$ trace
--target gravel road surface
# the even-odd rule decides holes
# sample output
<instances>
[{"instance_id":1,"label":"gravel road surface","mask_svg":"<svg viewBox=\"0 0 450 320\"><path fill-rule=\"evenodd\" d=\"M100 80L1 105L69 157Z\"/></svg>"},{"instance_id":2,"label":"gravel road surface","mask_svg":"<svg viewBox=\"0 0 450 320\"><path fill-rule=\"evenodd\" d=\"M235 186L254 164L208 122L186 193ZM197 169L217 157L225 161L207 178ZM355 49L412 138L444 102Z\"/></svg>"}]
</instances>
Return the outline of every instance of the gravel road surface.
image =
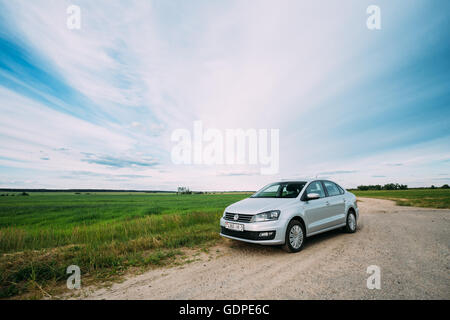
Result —
<instances>
[{"instance_id":1,"label":"gravel road surface","mask_svg":"<svg viewBox=\"0 0 450 320\"><path fill-rule=\"evenodd\" d=\"M141 275L131 277L111 287L94 290L85 289L82 296L87 299L450 299L449 247L450 243L450 210L395 206L393 201L364 198L359 198L360 218L356 234L346 234L339 231L333 231L309 238L301 252L294 254L287 254L278 247L266 247L227 240L219 246L212 248L209 254L202 253L195 262L181 266L152 270ZM367 267L371 265L379 266L381 271L381 289L368 289L366 284L368 276Z\"/></svg>"}]
</instances>

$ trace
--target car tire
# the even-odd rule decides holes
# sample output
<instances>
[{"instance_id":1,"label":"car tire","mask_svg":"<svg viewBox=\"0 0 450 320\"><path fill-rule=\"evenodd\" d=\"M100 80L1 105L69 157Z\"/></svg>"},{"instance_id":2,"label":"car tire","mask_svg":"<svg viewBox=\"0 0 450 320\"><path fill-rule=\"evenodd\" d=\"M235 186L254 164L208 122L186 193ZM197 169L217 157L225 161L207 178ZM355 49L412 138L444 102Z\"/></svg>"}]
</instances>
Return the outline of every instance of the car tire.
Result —
<instances>
[{"instance_id":1,"label":"car tire","mask_svg":"<svg viewBox=\"0 0 450 320\"><path fill-rule=\"evenodd\" d=\"M347 219L345 228L345 232L350 233L355 233L357 229L357 222L356 215L354 211L349 211L348 216L347 214Z\"/></svg>"},{"instance_id":2,"label":"car tire","mask_svg":"<svg viewBox=\"0 0 450 320\"><path fill-rule=\"evenodd\" d=\"M285 239L285 243L282 248L287 252L292 253L298 252L302 250L304 245L305 239L305 231L304 227L298 220L293 220L289 222L286 230Z\"/></svg>"}]
</instances>

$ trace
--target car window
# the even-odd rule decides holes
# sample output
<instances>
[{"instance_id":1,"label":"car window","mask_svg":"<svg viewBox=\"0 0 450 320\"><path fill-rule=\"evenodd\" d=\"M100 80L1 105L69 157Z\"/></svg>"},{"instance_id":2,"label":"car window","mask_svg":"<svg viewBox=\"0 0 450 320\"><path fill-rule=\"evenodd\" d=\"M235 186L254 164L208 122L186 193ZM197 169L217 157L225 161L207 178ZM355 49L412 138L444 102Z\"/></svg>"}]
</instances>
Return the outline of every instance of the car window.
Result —
<instances>
[{"instance_id":1,"label":"car window","mask_svg":"<svg viewBox=\"0 0 450 320\"><path fill-rule=\"evenodd\" d=\"M305 186L306 182L281 182L272 184L266 186L262 189L250 197L253 198L296 198Z\"/></svg>"},{"instance_id":2,"label":"car window","mask_svg":"<svg viewBox=\"0 0 450 320\"><path fill-rule=\"evenodd\" d=\"M341 193L337 185L332 182L328 181L324 181L324 184L328 194L328 196L333 196L340 195Z\"/></svg>"},{"instance_id":3,"label":"car window","mask_svg":"<svg viewBox=\"0 0 450 320\"><path fill-rule=\"evenodd\" d=\"M296 198L303 188L305 184L306 183L287 183L289 184L284 184L282 188L281 197L286 198Z\"/></svg>"},{"instance_id":4,"label":"car window","mask_svg":"<svg viewBox=\"0 0 450 320\"><path fill-rule=\"evenodd\" d=\"M279 183L278 184L272 185L261 191L257 194L257 197L277 197L278 190L280 187Z\"/></svg>"},{"instance_id":5,"label":"car window","mask_svg":"<svg viewBox=\"0 0 450 320\"><path fill-rule=\"evenodd\" d=\"M319 181L314 181L316 182L313 182L308 186L306 190L306 194L312 193L316 193L320 195L321 198L325 197L325 193L321 184Z\"/></svg>"},{"instance_id":6,"label":"car window","mask_svg":"<svg viewBox=\"0 0 450 320\"><path fill-rule=\"evenodd\" d=\"M340 194L344 194L345 192L342 187L341 188L338 184L337 187L339 188Z\"/></svg>"}]
</instances>

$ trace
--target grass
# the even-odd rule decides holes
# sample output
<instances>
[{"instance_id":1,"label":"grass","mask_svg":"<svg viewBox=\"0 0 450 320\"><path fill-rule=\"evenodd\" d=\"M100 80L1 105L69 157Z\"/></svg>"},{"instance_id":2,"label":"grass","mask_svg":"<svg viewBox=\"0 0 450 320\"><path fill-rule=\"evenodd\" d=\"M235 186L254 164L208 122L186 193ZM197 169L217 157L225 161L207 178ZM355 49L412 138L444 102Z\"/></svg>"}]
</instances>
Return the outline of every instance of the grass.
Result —
<instances>
[{"instance_id":1,"label":"grass","mask_svg":"<svg viewBox=\"0 0 450 320\"><path fill-rule=\"evenodd\" d=\"M77 265L81 268L83 285L117 278L125 272L134 269L145 269L170 263L177 263L184 257L183 248L202 248L207 251L208 246L219 239L219 219L225 207L232 203L247 197L246 193L232 194L184 195L113 192L109 193L35 193L21 197L18 192L13 196L0 196L0 298L20 297L31 298L40 298L59 287L63 288L67 279L66 268L70 265ZM450 189L411 189L394 191L353 191L357 196L390 199L394 200L400 205L407 205L438 208L450 208Z\"/></svg>"},{"instance_id":2,"label":"grass","mask_svg":"<svg viewBox=\"0 0 450 320\"><path fill-rule=\"evenodd\" d=\"M245 194L183 195L167 194L122 193L30 193L30 196L0 196L0 297L5 298L35 292L46 293L48 288L63 284L67 278L66 269L70 264L78 265L82 272L82 279L87 276L93 279L107 279L121 274L128 269L134 267L149 267L166 264L182 254L181 248L199 246L216 241L219 237L219 220L224 208L228 205L249 196Z\"/></svg>"},{"instance_id":3,"label":"grass","mask_svg":"<svg viewBox=\"0 0 450 320\"><path fill-rule=\"evenodd\" d=\"M393 200L398 204L396 205L436 208L450 208L450 189L410 189L406 190L391 190L369 191L350 191L360 197L367 197Z\"/></svg>"}]
</instances>

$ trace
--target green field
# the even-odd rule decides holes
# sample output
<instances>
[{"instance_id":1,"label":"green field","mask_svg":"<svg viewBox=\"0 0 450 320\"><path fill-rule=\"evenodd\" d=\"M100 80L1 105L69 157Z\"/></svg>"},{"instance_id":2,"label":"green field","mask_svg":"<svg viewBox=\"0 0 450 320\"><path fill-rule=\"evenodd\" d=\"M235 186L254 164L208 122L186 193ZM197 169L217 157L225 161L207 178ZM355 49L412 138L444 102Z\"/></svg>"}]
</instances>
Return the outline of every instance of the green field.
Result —
<instances>
[{"instance_id":1,"label":"green field","mask_svg":"<svg viewBox=\"0 0 450 320\"><path fill-rule=\"evenodd\" d=\"M224 208L230 204L247 197L250 194L199 194L187 195L113 192L89 193L35 192L26 197L16 193L12 196L0 196L0 298L15 297L38 298L47 292L63 287L67 278L66 269L69 265L77 265L81 267L83 284L87 283L86 279L103 281L117 276L132 268L144 269L173 262L183 258L183 248L205 248L219 239L219 220ZM450 208L450 189L411 189L394 191L352 191L358 196L392 199L401 205L410 205L426 207Z\"/></svg>"},{"instance_id":2,"label":"green field","mask_svg":"<svg viewBox=\"0 0 450 320\"><path fill-rule=\"evenodd\" d=\"M386 199L394 200L398 205L405 206L427 207L434 208L450 208L450 189L409 189L407 190L387 190L363 191L351 190L356 196Z\"/></svg>"},{"instance_id":3,"label":"green field","mask_svg":"<svg viewBox=\"0 0 450 320\"><path fill-rule=\"evenodd\" d=\"M248 196L247 194L229 194L187 195L132 193L53 193L32 193L28 196L0 196L0 297L9 297L30 292L46 292L47 288L63 283L67 278L66 267L73 264L80 266L83 275L87 275L92 278L107 278L121 273L131 267L146 267L166 263L181 253L180 248L205 245L219 239L219 220L226 206Z\"/></svg>"}]
</instances>

